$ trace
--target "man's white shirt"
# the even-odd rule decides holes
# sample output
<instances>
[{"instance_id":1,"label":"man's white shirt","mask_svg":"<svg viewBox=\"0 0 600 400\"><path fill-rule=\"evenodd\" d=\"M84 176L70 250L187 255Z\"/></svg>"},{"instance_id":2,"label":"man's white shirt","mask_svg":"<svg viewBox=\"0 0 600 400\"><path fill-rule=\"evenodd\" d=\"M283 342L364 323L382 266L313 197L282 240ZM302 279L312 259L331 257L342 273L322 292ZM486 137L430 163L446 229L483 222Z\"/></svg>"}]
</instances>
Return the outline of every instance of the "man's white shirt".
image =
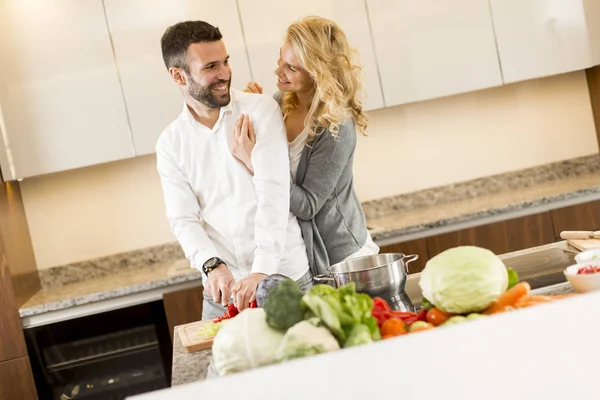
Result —
<instances>
[{"instance_id":1,"label":"man's white shirt","mask_svg":"<svg viewBox=\"0 0 600 400\"><path fill-rule=\"evenodd\" d=\"M163 132L156 145L157 161L169 223L172 231L181 245L192 266L199 269L210 257L220 257L225 261L237 281L254 271L267 274L280 273L297 280L309 270L305 247L296 218L289 211L290 177L287 139L281 111L275 100L267 96L231 90L231 102L220 110L219 118L212 130L196 121L185 103L182 112ZM252 153L254 176L232 154L230 149L236 120L242 114L248 114L256 131L256 144Z\"/></svg>"}]
</instances>

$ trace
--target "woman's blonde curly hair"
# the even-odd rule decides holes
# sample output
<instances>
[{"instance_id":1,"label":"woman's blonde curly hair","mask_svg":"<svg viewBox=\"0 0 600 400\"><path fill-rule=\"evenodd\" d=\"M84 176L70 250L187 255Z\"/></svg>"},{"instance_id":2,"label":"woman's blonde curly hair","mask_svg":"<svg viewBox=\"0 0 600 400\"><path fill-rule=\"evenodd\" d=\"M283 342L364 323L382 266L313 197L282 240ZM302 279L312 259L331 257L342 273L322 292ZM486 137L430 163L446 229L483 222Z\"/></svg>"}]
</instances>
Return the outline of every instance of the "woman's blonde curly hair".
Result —
<instances>
[{"instance_id":1,"label":"woman's blonde curly hair","mask_svg":"<svg viewBox=\"0 0 600 400\"><path fill-rule=\"evenodd\" d=\"M312 141L327 128L334 137L338 135L342 121L349 118L354 120L356 130L366 136L367 118L363 111L361 97L362 84L361 73L361 67L356 63L357 53L349 44L346 35L335 21L313 15L302 19L290 25L287 30L286 40L290 43L296 55L302 62L304 68L315 82L315 91L305 123L309 133L308 143ZM298 107L298 99L296 93L288 92L283 95L282 111L285 115Z\"/></svg>"}]
</instances>

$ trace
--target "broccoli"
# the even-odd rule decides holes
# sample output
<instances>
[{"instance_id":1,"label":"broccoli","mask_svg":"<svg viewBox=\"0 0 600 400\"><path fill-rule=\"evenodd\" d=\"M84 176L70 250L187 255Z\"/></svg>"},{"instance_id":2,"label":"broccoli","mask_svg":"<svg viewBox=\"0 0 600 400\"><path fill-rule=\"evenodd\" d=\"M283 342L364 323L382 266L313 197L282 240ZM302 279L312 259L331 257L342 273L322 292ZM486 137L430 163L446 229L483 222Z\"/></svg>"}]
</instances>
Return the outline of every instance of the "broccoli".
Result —
<instances>
[{"instance_id":1,"label":"broccoli","mask_svg":"<svg viewBox=\"0 0 600 400\"><path fill-rule=\"evenodd\" d=\"M304 313L301 305L301 301L303 294L296 282L292 280L283 280L277 287L270 292L263 307L266 314L266 322L272 328L284 332L291 327L304 319Z\"/></svg>"}]
</instances>

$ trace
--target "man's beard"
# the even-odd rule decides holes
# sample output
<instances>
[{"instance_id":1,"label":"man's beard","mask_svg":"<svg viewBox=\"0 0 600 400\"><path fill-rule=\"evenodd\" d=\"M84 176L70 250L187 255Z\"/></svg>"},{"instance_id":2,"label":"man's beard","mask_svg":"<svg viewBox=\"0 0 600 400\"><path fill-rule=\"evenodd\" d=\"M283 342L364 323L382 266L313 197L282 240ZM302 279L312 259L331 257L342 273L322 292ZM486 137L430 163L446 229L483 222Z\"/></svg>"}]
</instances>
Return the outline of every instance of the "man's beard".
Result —
<instances>
[{"instance_id":1,"label":"man's beard","mask_svg":"<svg viewBox=\"0 0 600 400\"><path fill-rule=\"evenodd\" d=\"M193 98L206 106L210 108L220 108L228 105L231 99L230 88L231 80L220 80L208 86L202 86L199 82L195 81L191 75L188 75L189 84L188 85L188 92ZM223 84L227 85L226 94L218 95L218 92L215 93L212 89Z\"/></svg>"}]
</instances>

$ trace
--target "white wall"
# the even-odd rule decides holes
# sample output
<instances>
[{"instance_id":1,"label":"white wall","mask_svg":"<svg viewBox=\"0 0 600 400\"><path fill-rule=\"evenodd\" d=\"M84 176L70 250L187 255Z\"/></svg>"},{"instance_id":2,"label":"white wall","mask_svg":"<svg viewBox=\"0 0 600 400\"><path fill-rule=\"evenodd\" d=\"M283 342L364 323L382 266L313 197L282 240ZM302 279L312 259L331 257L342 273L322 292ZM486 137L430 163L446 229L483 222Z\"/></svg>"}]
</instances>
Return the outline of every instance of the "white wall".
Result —
<instances>
[{"instance_id":1,"label":"white wall","mask_svg":"<svg viewBox=\"0 0 600 400\"><path fill-rule=\"evenodd\" d=\"M370 114L369 137L360 139L355 161L356 189L362 201L433 187L597 153L598 148L584 72L577 72L478 92L376 111ZM154 155L29 179L22 182L22 192L39 270L45 268L173 241L166 220L159 181L156 173Z\"/></svg>"}]
</instances>

